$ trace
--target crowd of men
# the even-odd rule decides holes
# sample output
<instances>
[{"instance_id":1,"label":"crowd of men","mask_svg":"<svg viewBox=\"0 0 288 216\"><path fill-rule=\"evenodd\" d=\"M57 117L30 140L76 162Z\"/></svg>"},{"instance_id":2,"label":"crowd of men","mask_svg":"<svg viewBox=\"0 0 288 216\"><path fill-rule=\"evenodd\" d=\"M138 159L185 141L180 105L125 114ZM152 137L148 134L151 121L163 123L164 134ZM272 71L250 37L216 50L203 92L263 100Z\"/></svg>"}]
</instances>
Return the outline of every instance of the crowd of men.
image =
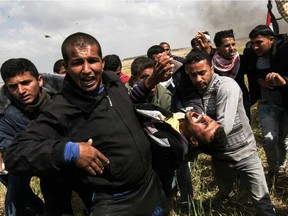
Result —
<instances>
[{"instance_id":1,"label":"crowd of men","mask_svg":"<svg viewBox=\"0 0 288 216\"><path fill-rule=\"evenodd\" d=\"M83 215L124 215L169 215L172 201L180 188L182 207L188 206L193 198L193 190L189 162L194 160L200 152L211 155L213 176L219 190L216 196L221 202L229 199L236 178L240 178L249 194L258 215L265 216L278 215L270 198L269 189L276 186L279 173L286 173L286 160L288 156L288 82L288 42L278 40L277 36L267 25L258 25L249 34L250 39L242 55L236 49L234 33L232 29L216 32L214 39L215 49L212 45L209 32L199 32L191 41L192 51L184 58L172 55L169 43L165 42L150 47L147 51L147 56L135 58L131 65L131 78L123 73L120 57L114 54L103 56L100 43L91 35L80 32L69 35L62 44L61 50L63 58L54 64L54 74L41 74L30 60L23 58L12 58L3 63L0 70L4 84L0 90L0 160L4 159L7 172L0 176L0 180L7 188L5 203L6 216L44 215L58 216L65 215L73 215L73 207L70 201L74 190L84 202ZM250 123L250 107L257 102L262 132L262 143L268 163L268 173L264 172ZM162 121L141 116L134 110L144 113L159 112L167 117L175 113L182 113L178 123L178 132ZM32 176L39 176L44 202L34 194L29 184ZM245 85L244 74L248 77L249 85Z\"/></svg>"}]
</instances>

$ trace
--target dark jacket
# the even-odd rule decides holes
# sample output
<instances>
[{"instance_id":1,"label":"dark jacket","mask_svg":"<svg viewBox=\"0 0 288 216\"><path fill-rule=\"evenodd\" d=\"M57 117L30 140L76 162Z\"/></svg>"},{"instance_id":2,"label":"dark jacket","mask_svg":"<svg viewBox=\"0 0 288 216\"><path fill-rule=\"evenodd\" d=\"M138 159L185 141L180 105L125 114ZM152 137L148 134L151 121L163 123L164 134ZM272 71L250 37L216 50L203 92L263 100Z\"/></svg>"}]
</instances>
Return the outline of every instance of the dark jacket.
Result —
<instances>
[{"instance_id":1,"label":"dark jacket","mask_svg":"<svg viewBox=\"0 0 288 216\"><path fill-rule=\"evenodd\" d=\"M19 132L25 130L30 120L25 113L11 104L5 109L5 112L1 115L0 122L0 149L1 149L5 150L11 143L13 139L17 132Z\"/></svg>"},{"instance_id":2,"label":"dark jacket","mask_svg":"<svg viewBox=\"0 0 288 216\"><path fill-rule=\"evenodd\" d=\"M25 130L31 120L35 119L38 114L37 109L34 113L30 114L16 107L13 103L11 104L9 97L10 97L9 93L6 87L4 85L0 87L0 149L6 149L8 145L10 145L15 135L19 132ZM58 75L50 74L42 74L44 82L43 89L51 95L53 95L60 92L61 86L62 88L63 77Z\"/></svg>"},{"instance_id":3,"label":"dark jacket","mask_svg":"<svg viewBox=\"0 0 288 216\"><path fill-rule=\"evenodd\" d=\"M189 107L189 108L193 107L193 111L201 114L205 112L203 107L201 95L200 95L198 90L191 81L189 76L186 72L185 69L185 65L183 65L172 75L174 86L175 84L173 95L173 100L174 104L179 104L178 101L180 101L181 105L173 109L176 109L176 113L180 109Z\"/></svg>"},{"instance_id":4,"label":"dark jacket","mask_svg":"<svg viewBox=\"0 0 288 216\"><path fill-rule=\"evenodd\" d=\"M243 66L247 74L249 85L249 90L251 101L251 105L257 102L257 100L261 99L261 89L257 81L260 78L265 78L269 72L276 72L286 79L287 79L288 75L288 63L287 59L288 51L288 42L283 43L279 43L279 41L275 40L270 51L270 71L261 71L257 70L256 65L258 60L258 56L256 54L248 44L244 51L244 61L245 66ZM288 92L287 84L283 87L275 87L273 91L280 91L283 99L284 105L288 111L288 96L287 92Z\"/></svg>"},{"instance_id":5,"label":"dark jacket","mask_svg":"<svg viewBox=\"0 0 288 216\"><path fill-rule=\"evenodd\" d=\"M240 55L240 67L238 72L235 78L234 79L238 84L241 89L241 90L243 94L243 100L246 101L250 101L250 98L248 90L246 85L245 84L245 78L244 80L245 73L245 69L244 62L242 65L242 63L244 60L244 56L242 55ZM214 68L214 70L217 74L221 75L222 74L218 72L216 68Z\"/></svg>"},{"instance_id":6,"label":"dark jacket","mask_svg":"<svg viewBox=\"0 0 288 216\"><path fill-rule=\"evenodd\" d=\"M97 95L90 95L78 88L67 74L65 78L62 94L55 97L50 101L46 105L37 119L31 123L27 132L21 133L7 150L6 166L11 172L20 173L32 171L34 174L41 175L60 170L66 170L66 173L71 173L71 178L83 182L91 184L98 192L102 191L114 193L116 191L124 191L145 180L145 176L151 168L151 159L150 144L138 120L135 115L133 106L125 88L116 74L108 72L103 72L103 81L105 85L105 90ZM64 160L64 146L69 141L79 142L86 141L91 138L93 139L93 145L107 157L109 158L110 162L104 170L103 174L94 176L89 175L87 172L73 165L67 165Z\"/></svg>"}]
</instances>

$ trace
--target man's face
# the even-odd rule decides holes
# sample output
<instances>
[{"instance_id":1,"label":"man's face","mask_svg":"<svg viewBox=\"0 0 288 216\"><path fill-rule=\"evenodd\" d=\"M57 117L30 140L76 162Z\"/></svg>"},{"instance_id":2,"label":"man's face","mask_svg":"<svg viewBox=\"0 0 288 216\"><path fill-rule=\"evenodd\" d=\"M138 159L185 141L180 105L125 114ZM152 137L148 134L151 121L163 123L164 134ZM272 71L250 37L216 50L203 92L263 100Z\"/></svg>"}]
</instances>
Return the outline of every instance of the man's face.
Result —
<instances>
[{"instance_id":1,"label":"man's face","mask_svg":"<svg viewBox=\"0 0 288 216\"><path fill-rule=\"evenodd\" d=\"M23 73L7 79L5 80L5 84L7 87L10 94L17 100L21 103L26 105L33 104L37 101L39 94L40 90L40 86L41 88L43 84L42 76L40 75L37 80L36 78L32 76L30 72L27 71Z\"/></svg>"},{"instance_id":2,"label":"man's face","mask_svg":"<svg viewBox=\"0 0 288 216\"><path fill-rule=\"evenodd\" d=\"M233 59L234 56L236 51L237 51L235 45L235 39L231 37L232 38L224 38L221 40L222 42L220 46L218 47L217 48L218 54L222 57L227 60L232 59Z\"/></svg>"},{"instance_id":3,"label":"man's face","mask_svg":"<svg viewBox=\"0 0 288 216\"><path fill-rule=\"evenodd\" d=\"M194 84L196 88L200 90L204 90L207 89L208 86L211 81L212 77L212 76L214 73L214 68L208 64L207 60L200 60L202 61L192 63L187 65L186 66L185 68L187 73L188 73L192 83Z\"/></svg>"},{"instance_id":4,"label":"man's face","mask_svg":"<svg viewBox=\"0 0 288 216\"><path fill-rule=\"evenodd\" d=\"M99 47L95 44L91 45L87 45L83 47L71 46L67 46L66 50L68 57L68 62L66 68L67 72L71 77L75 84L83 90L89 92L94 90L102 84L102 80L103 62L101 57L99 54Z\"/></svg>"},{"instance_id":5,"label":"man's face","mask_svg":"<svg viewBox=\"0 0 288 216\"><path fill-rule=\"evenodd\" d=\"M122 69L120 65L116 68L115 72L119 77L121 73L121 69Z\"/></svg>"},{"instance_id":6,"label":"man's face","mask_svg":"<svg viewBox=\"0 0 288 216\"><path fill-rule=\"evenodd\" d=\"M201 51L202 48L201 47L199 42L197 41L199 40L196 40L194 45L192 47L193 50L197 51Z\"/></svg>"},{"instance_id":7,"label":"man's face","mask_svg":"<svg viewBox=\"0 0 288 216\"><path fill-rule=\"evenodd\" d=\"M274 38L271 36L263 36L259 35L259 36L250 39L252 46L252 48L257 55L258 56L264 56L268 54L269 54L271 48L274 41Z\"/></svg>"},{"instance_id":8,"label":"man's face","mask_svg":"<svg viewBox=\"0 0 288 216\"><path fill-rule=\"evenodd\" d=\"M142 80L147 78L153 74L153 68L147 68L143 70L139 75L134 78L134 83L137 83ZM152 90L151 88L151 95L154 95L156 90L156 88L155 86Z\"/></svg>"},{"instance_id":9,"label":"man's face","mask_svg":"<svg viewBox=\"0 0 288 216\"><path fill-rule=\"evenodd\" d=\"M162 45L161 45L164 49L167 54L167 55L171 55L171 50L169 45L168 44L164 44Z\"/></svg>"},{"instance_id":10,"label":"man's face","mask_svg":"<svg viewBox=\"0 0 288 216\"><path fill-rule=\"evenodd\" d=\"M210 143L213 140L215 132L219 126L218 123L206 115L200 115L194 112L187 112L184 120L181 120L179 126L181 134L183 134L186 138L186 139L191 141L194 145L198 145L198 141L202 143L202 144L206 143Z\"/></svg>"},{"instance_id":11,"label":"man's face","mask_svg":"<svg viewBox=\"0 0 288 216\"><path fill-rule=\"evenodd\" d=\"M59 70L58 74L63 74L61 75L66 74L66 70L64 66L61 66Z\"/></svg>"}]
</instances>

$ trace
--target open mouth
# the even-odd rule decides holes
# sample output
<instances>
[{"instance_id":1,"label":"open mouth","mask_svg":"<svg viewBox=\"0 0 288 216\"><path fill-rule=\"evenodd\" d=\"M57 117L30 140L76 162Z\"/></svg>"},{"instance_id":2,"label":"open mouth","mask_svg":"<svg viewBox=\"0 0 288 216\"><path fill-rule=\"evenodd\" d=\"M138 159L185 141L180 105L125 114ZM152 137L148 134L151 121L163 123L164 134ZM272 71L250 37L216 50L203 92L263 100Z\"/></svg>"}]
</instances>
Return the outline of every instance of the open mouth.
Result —
<instances>
[{"instance_id":1,"label":"open mouth","mask_svg":"<svg viewBox=\"0 0 288 216\"><path fill-rule=\"evenodd\" d=\"M81 82L85 84L85 85L89 85L93 84L96 78L94 77L82 77L81 80Z\"/></svg>"},{"instance_id":2,"label":"open mouth","mask_svg":"<svg viewBox=\"0 0 288 216\"><path fill-rule=\"evenodd\" d=\"M29 98L29 95L24 95L26 96L22 96L19 98L21 101L25 101L29 100L30 96Z\"/></svg>"},{"instance_id":3,"label":"open mouth","mask_svg":"<svg viewBox=\"0 0 288 216\"><path fill-rule=\"evenodd\" d=\"M199 114L195 112L191 112L190 115L191 119L195 122L198 122L200 119L201 115L199 115Z\"/></svg>"}]
</instances>

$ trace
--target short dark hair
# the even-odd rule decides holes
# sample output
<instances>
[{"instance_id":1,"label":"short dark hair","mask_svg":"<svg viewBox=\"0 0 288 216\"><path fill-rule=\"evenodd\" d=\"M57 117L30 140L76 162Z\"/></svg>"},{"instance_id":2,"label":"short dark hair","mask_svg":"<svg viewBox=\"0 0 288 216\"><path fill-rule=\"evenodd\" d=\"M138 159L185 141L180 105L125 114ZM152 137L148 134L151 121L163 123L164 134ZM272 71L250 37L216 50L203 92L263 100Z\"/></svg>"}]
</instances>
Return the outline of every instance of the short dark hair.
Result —
<instances>
[{"instance_id":1,"label":"short dark hair","mask_svg":"<svg viewBox=\"0 0 288 216\"><path fill-rule=\"evenodd\" d=\"M203 60L206 60L209 65L212 66L211 58L209 54L204 50L198 51L197 49L195 52L191 52L186 56L184 64L186 65L199 62Z\"/></svg>"},{"instance_id":2,"label":"short dark hair","mask_svg":"<svg viewBox=\"0 0 288 216\"><path fill-rule=\"evenodd\" d=\"M65 65L63 64L65 64L63 59L61 59L57 60L54 64L53 68L53 72L58 74L60 70L61 67Z\"/></svg>"},{"instance_id":3,"label":"short dark hair","mask_svg":"<svg viewBox=\"0 0 288 216\"><path fill-rule=\"evenodd\" d=\"M67 50L66 50L68 46L81 47L85 47L88 45L92 45L96 44L98 47L99 56L102 57L102 50L100 44L97 40L97 39L90 35L86 33L81 32L77 32L77 33L72 34L66 38L62 44L61 49L63 58L66 64L68 63L68 59Z\"/></svg>"},{"instance_id":4,"label":"short dark hair","mask_svg":"<svg viewBox=\"0 0 288 216\"><path fill-rule=\"evenodd\" d=\"M274 38L275 34L272 29L268 26L264 25L259 25L255 27L249 34L249 38L254 38L260 35L263 36L273 36Z\"/></svg>"},{"instance_id":5,"label":"short dark hair","mask_svg":"<svg viewBox=\"0 0 288 216\"><path fill-rule=\"evenodd\" d=\"M24 73L24 72L28 72L34 77L37 79L39 77L39 73L36 67L30 60L23 58L11 58L3 63L0 70L2 78L5 83L8 78L15 77L16 75L20 75Z\"/></svg>"},{"instance_id":6,"label":"short dark hair","mask_svg":"<svg viewBox=\"0 0 288 216\"><path fill-rule=\"evenodd\" d=\"M154 45L152 46L148 49L147 54L148 58L153 59L153 55L165 52L165 50L162 46L158 45Z\"/></svg>"},{"instance_id":7,"label":"short dark hair","mask_svg":"<svg viewBox=\"0 0 288 216\"><path fill-rule=\"evenodd\" d=\"M163 45L168 45L170 48L170 44L167 42L162 42L158 45L162 46Z\"/></svg>"},{"instance_id":8,"label":"short dark hair","mask_svg":"<svg viewBox=\"0 0 288 216\"><path fill-rule=\"evenodd\" d=\"M141 56L143 57L139 57L135 58L131 65L131 75L134 76L138 76L141 72L142 74L142 71L148 68L153 68L154 66L154 61L151 59L147 57Z\"/></svg>"},{"instance_id":9,"label":"short dark hair","mask_svg":"<svg viewBox=\"0 0 288 216\"><path fill-rule=\"evenodd\" d=\"M222 39L225 38L235 38L234 35L233 29L228 29L230 30L226 30L220 31L215 34L214 41L216 47L218 47L222 45Z\"/></svg>"},{"instance_id":10,"label":"short dark hair","mask_svg":"<svg viewBox=\"0 0 288 216\"><path fill-rule=\"evenodd\" d=\"M197 40L196 42L197 38L192 38L190 43L192 48L194 45L195 47Z\"/></svg>"},{"instance_id":11,"label":"short dark hair","mask_svg":"<svg viewBox=\"0 0 288 216\"><path fill-rule=\"evenodd\" d=\"M112 71L116 71L116 69L120 66L122 69L122 64L120 59L118 55L114 54L110 54L112 55L106 55L105 58L104 70L107 71L107 70Z\"/></svg>"}]
</instances>

